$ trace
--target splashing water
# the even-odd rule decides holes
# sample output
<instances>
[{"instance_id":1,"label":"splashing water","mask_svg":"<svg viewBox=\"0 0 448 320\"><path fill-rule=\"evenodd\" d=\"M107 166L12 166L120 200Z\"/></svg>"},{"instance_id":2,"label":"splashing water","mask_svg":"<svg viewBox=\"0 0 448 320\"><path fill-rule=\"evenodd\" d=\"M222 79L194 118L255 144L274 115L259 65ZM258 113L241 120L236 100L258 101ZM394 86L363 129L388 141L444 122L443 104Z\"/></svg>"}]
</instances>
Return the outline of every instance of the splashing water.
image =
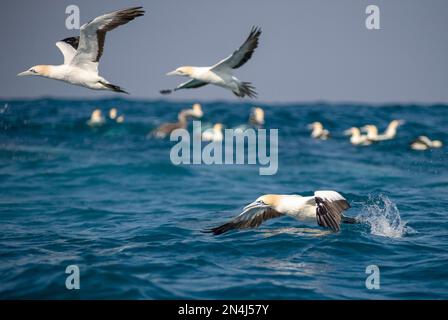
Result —
<instances>
[{"instance_id":1,"label":"splashing water","mask_svg":"<svg viewBox=\"0 0 448 320\"><path fill-rule=\"evenodd\" d=\"M400 212L394 202L392 202L386 195L379 195L377 196L370 196L369 199L362 209L361 220L369 225L371 230L371 234L381 236L393 238L399 238L407 234L416 232L410 227L406 226L406 223L401 220Z\"/></svg>"}]
</instances>

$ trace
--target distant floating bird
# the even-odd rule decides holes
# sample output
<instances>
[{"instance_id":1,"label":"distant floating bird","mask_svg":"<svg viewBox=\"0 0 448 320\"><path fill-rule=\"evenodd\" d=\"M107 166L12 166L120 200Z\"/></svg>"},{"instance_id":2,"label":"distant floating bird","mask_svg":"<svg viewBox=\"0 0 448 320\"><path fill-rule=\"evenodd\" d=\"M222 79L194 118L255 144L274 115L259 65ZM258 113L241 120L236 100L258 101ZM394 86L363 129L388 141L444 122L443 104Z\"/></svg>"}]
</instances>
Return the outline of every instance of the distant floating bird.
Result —
<instances>
[{"instance_id":1,"label":"distant floating bird","mask_svg":"<svg viewBox=\"0 0 448 320\"><path fill-rule=\"evenodd\" d=\"M105 123L105 119L100 109L95 109L92 113L90 118L87 123L90 126L99 126L104 124Z\"/></svg>"},{"instance_id":2,"label":"distant floating bird","mask_svg":"<svg viewBox=\"0 0 448 320\"><path fill-rule=\"evenodd\" d=\"M250 124L256 127L261 127L263 126L265 122L264 111L262 108L258 107L253 107L255 108L252 108L250 116L249 121Z\"/></svg>"},{"instance_id":3,"label":"distant floating bird","mask_svg":"<svg viewBox=\"0 0 448 320\"><path fill-rule=\"evenodd\" d=\"M142 7L136 7L117 11L100 16L82 26L80 30L80 36L64 39L55 44L61 51L64 57L64 64L60 65L37 65L17 75L24 76L35 75L62 81L96 90L108 90L118 92L127 93L120 87L112 84L98 74L98 64L102 55L105 41L106 33L144 14Z\"/></svg>"},{"instance_id":4,"label":"distant floating bird","mask_svg":"<svg viewBox=\"0 0 448 320\"><path fill-rule=\"evenodd\" d=\"M202 134L202 141L209 141L218 142L222 141L224 137L223 132L223 125L220 123L216 123L212 128L205 130Z\"/></svg>"},{"instance_id":5,"label":"distant floating bird","mask_svg":"<svg viewBox=\"0 0 448 320\"><path fill-rule=\"evenodd\" d=\"M183 89L199 88L208 84L213 84L231 90L236 96L241 97L247 96L254 99L256 95L255 89L250 82L242 82L234 76L232 69L237 69L246 63L252 56L254 51L257 47L261 30L255 26L251 31L248 37L241 47L240 47L228 57L222 60L213 66L205 67L198 67L186 66L180 67L166 75L177 75L191 78L191 80L181 84L173 89L161 90L160 93L165 94L169 94L175 91Z\"/></svg>"},{"instance_id":6,"label":"distant floating bird","mask_svg":"<svg viewBox=\"0 0 448 320\"><path fill-rule=\"evenodd\" d=\"M115 120L117 117L118 112L116 108L111 108L109 111L109 117L111 120Z\"/></svg>"},{"instance_id":7,"label":"distant floating bird","mask_svg":"<svg viewBox=\"0 0 448 320\"><path fill-rule=\"evenodd\" d=\"M325 130L321 122L313 122L308 126L310 130L312 128L311 137L315 139L327 140L329 137L330 136L330 132L326 129Z\"/></svg>"},{"instance_id":8,"label":"distant floating bird","mask_svg":"<svg viewBox=\"0 0 448 320\"><path fill-rule=\"evenodd\" d=\"M157 138L163 139L171 134L171 132L177 129L185 129L187 126L187 122L189 117L200 118L203 116L202 106L196 102L191 109L187 109L183 110L178 113L178 122L172 123L165 123L161 125L150 133Z\"/></svg>"},{"instance_id":9,"label":"distant floating bird","mask_svg":"<svg viewBox=\"0 0 448 320\"><path fill-rule=\"evenodd\" d=\"M218 235L234 229L240 229L255 228L259 226L266 220L286 215L308 223L316 224L323 227L328 228L335 232L339 232L341 223L357 223L357 219L344 216L342 212L351 207L346 199L336 191L315 191L313 196L285 195L270 194L261 196L253 202L245 207L239 215L229 222L222 225L205 231Z\"/></svg>"},{"instance_id":10,"label":"distant floating bird","mask_svg":"<svg viewBox=\"0 0 448 320\"><path fill-rule=\"evenodd\" d=\"M247 124L243 124L239 125L233 129L236 134L242 134L248 129L257 129L262 128L265 122L264 114L264 110L259 107L255 107L251 109L251 112L249 116L249 120Z\"/></svg>"},{"instance_id":11,"label":"distant floating bird","mask_svg":"<svg viewBox=\"0 0 448 320\"><path fill-rule=\"evenodd\" d=\"M123 123L125 119L124 115L121 115L117 117L116 120L117 123Z\"/></svg>"},{"instance_id":12,"label":"distant floating bird","mask_svg":"<svg viewBox=\"0 0 448 320\"><path fill-rule=\"evenodd\" d=\"M389 124L386 130L383 134L378 134L378 130L376 126L374 125L370 125L370 124L363 127L362 129L367 132L367 136L369 140L377 142L380 141L390 140L394 138L395 138L397 131L398 126L404 124L404 120L394 120L389 123Z\"/></svg>"},{"instance_id":13,"label":"distant floating bird","mask_svg":"<svg viewBox=\"0 0 448 320\"><path fill-rule=\"evenodd\" d=\"M352 127L344 131L344 134L350 136L350 141L352 145L362 145L364 146L369 145L372 143L367 136L368 135L362 135L360 129L356 127Z\"/></svg>"},{"instance_id":14,"label":"distant floating bird","mask_svg":"<svg viewBox=\"0 0 448 320\"><path fill-rule=\"evenodd\" d=\"M443 145L442 141L438 140L432 140L426 136L420 136L410 144L410 147L414 150L422 151L425 150L432 148L441 148Z\"/></svg>"}]
</instances>

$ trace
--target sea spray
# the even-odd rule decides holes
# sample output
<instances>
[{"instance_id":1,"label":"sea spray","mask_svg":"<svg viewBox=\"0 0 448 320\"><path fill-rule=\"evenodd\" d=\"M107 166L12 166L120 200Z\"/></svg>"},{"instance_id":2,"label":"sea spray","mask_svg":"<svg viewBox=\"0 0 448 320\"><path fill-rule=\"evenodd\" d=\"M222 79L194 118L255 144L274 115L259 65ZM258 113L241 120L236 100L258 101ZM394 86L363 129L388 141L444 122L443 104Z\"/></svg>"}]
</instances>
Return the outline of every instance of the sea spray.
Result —
<instances>
[{"instance_id":1,"label":"sea spray","mask_svg":"<svg viewBox=\"0 0 448 320\"><path fill-rule=\"evenodd\" d=\"M406 225L406 223L402 221L399 210L394 202L384 195L381 194L376 196L370 196L367 202L364 204L360 218L362 221L369 225L371 234L381 236L393 238L399 238L409 233L415 232L414 230Z\"/></svg>"}]
</instances>

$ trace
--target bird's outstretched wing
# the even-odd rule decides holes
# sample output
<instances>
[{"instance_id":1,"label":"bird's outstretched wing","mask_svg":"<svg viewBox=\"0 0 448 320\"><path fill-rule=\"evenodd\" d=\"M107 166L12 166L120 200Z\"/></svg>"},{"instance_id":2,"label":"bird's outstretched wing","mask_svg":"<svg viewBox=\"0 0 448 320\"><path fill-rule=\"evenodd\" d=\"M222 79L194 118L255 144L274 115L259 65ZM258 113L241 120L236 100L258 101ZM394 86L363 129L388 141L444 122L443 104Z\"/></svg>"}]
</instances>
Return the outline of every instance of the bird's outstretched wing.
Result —
<instances>
[{"instance_id":1,"label":"bird's outstretched wing","mask_svg":"<svg viewBox=\"0 0 448 320\"><path fill-rule=\"evenodd\" d=\"M56 45L59 48L63 55L64 59L64 63L65 65L70 63L75 55L79 44L79 37L69 37L71 38L66 38L57 42Z\"/></svg>"},{"instance_id":2,"label":"bird's outstretched wing","mask_svg":"<svg viewBox=\"0 0 448 320\"><path fill-rule=\"evenodd\" d=\"M214 65L211 69L214 70L225 69L229 68L236 69L243 65L252 57L254 50L258 47L259 37L261 34L261 29L257 27L253 27L248 37L244 43L235 51L231 55Z\"/></svg>"},{"instance_id":3,"label":"bird's outstretched wing","mask_svg":"<svg viewBox=\"0 0 448 320\"><path fill-rule=\"evenodd\" d=\"M83 25L80 30L80 34L79 43L76 54L71 61L71 64L86 69L97 72L98 63L102 55L105 41L106 33L144 14L141 6L127 9L120 10L100 16Z\"/></svg>"},{"instance_id":4,"label":"bird's outstretched wing","mask_svg":"<svg viewBox=\"0 0 448 320\"><path fill-rule=\"evenodd\" d=\"M215 235L219 235L228 231L235 229L240 229L255 228L261 225L266 220L282 216L283 214L277 211L266 205L261 204L256 206L249 206L244 209L242 213L229 222L217 227L206 230L204 231Z\"/></svg>"},{"instance_id":5,"label":"bird's outstretched wing","mask_svg":"<svg viewBox=\"0 0 448 320\"><path fill-rule=\"evenodd\" d=\"M321 226L330 228L332 231L336 232L340 230L340 226L342 218L342 212L350 207L350 205L344 197L338 193L334 191L316 191L314 194L314 199L317 207L316 208L317 223Z\"/></svg>"},{"instance_id":6,"label":"bird's outstretched wing","mask_svg":"<svg viewBox=\"0 0 448 320\"><path fill-rule=\"evenodd\" d=\"M187 89L198 88L206 85L209 83L202 81L193 79L186 82L182 83L175 88L173 89L168 89L160 90L160 93L165 95L170 94L174 91L176 91L182 89Z\"/></svg>"}]
</instances>

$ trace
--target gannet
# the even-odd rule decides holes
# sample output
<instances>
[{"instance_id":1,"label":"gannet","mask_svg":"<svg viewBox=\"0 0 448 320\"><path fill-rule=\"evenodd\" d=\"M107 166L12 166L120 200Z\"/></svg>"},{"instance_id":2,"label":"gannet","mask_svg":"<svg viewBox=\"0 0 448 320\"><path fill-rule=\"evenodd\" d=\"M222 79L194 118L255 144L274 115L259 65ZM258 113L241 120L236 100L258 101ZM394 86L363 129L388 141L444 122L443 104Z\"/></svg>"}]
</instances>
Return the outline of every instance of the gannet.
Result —
<instances>
[{"instance_id":1,"label":"gannet","mask_svg":"<svg viewBox=\"0 0 448 320\"><path fill-rule=\"evenodd\" d=\"M378 130L376 126L374 125L367 125L361 128L367 132L367 137L372 141L382 141L389 140L393 139L396 135L398 126L402 125L405 122L402 120L394 120L389 123L389 124L386 130L383 134L378 134Z\"/></svg>"},{"instance_id":2,"label":"gannet","mask_svg":"<svg viewBox=\"0 0 448 320\"><path fill-rule=\"evenodd\" d=\"M326 140L329 138L330 134L328 130L324 129L322 123L318 122L313 122L307 127L310 129L312 129L311 136L312 138L317 139Z\"/></svg>"},{"instance_id":3,"label":"gannet","mask_svg":"<svg viewBox=\"0 0 448 320\"><path fill-rule=\"evenodd\" d=\"M117 112L118 113L116 108L111 108L109 111L109 118L112 120L116 120L117 116Z\"/></svg>"},{"instance_id":4,"label":"gannet","mask_svg":"<svg viewBox=\"0 0 448 320\"><path fill-rule=\"evenodd\" d=\"M237 69L246 63L252 56L254 51L257 47L261 31L258 27L253 27L248 37L241 47L240 47L229 56L212 66L202 67L183 66L166 74L169 76L174 75L184 76L192 79L182 84L173 89L162 90L159 92L166 95L178 90L196 88L204 86L208 84L213 84L231 90L236 96L241 97L247 96L254 99L256 95L255 89L250 82L243 82L234 76L232 69Z\"/></svg>"},{"instance_id":5,"label":"gannet","mask_svg":"<svg viewBox=\"0 0 448 320\"><path fill-rule=\"evenodd\" d=\"M105 120L100 109L95 109L92 113L90 118L87 122L88 125L91 126L99 126L105 123Z\"/></svg>"},{"instance_id":6,"label":"gannet","mask_svg":"<svg viewBox=\"0 0 448 320\"><path fill-rule=\"evenodd\" d=\"M124 115L121 115L117 117L116 120L117 123L123 123L125 119Z\"/></svg>"},{"instance_id":7,"label":"gannet","mask_svg":"<svg viewBox=\"0 0 448 320\"><path fill-rule=\"evenodd\" d=\"M350 136L350 140L351 144L356 145L370 145L371 143L371 139L370 141L367 135L362 135L360 129L356 127L351 127L351 128L344 131L344 134Z\"/></svg>"},{"instance_id":8,"label":"gannet","mask_svg":"<svg viewBox=\"0 0 448 320\"><path fill-rule=\"evenodd\" d=\"M253 107L255 108L252 108L250 116L249 121L250 124L256 127L260 127L264 125L265 121L264 115L264 111L262 108L258 107Z\"/></svg>"},{"instance_id":9,"label":"gannet","mask_svg":"<svg viewBox=\"0 0 448 320\"><path fill-rule=\"evenodd\" d=\"M240 214L229 222L204 231L218 235L234 229L238 229L255 228L261 225L266 220L286 215L308 223L316 224L323 227L329 228L335 232L339 232L341 222L346 223L357 223L357 219L344 216L342 212L351 207L346 199L336 191L315 191L313 196L287 195L270 194L261 196L253 202L246 206Z\"/></svg>"},{"instance_id":10,"label":"gannet","mask_svg":"<svg viewBox=\"0 0 448 320\"><path fill-rule=\"evenodd\" d=\"M35 75L62 81L96 90L108 90L118 92L127 93L120 87L112 84L98 74L98 64L102 55L105 41L106 33L144 14L141 6L128 9L120 10L100 16L85 24L80 29L80 36L64 39L56 43L64 57L64 63L61 65L37 65L17 75L20 76L26 76Z\"/></svg>"},{"instance_id":11,"label":"gannet","mask_svg":"<svg viewBox=\"0 0 448 320\"><path fill-rule=\"evenodd\" d=\"M414 150L419 150L417 151L426 150L430 148L441 148L443 145L442 141L438 140L432 140L430 139L426 136L419 136L416 140L411 143L410 147Z\"/></svg>"},{"instance_id":12,"label":"gannet","mask_svg":"<svg viewBox=\"0 0 448 320\"><path fill-rule=\"evenodd\" d=\"M223 140L224 136L222 131L223 129L223 125L220 123L216 123L212 128L205 130L202 134L202 141L208 141L219 142Z\"/></svg>"},{"instance_id":13,"label":"gannet","mask_svg":"<svg viewBox=\"0 0 448 320\"><path fill-rule=\"evenodd\" d=\"M187 109L181 110L178 114L178 122L172 123L166 123L161 125L150 133L157 138L161 138L162 139L166 137L171 134L171 132L177 129L185 129L187 126L187 122L189 117L200 118L204 115L200 104L194 104L191 109Z\"/></svg>"}]
</instances>

